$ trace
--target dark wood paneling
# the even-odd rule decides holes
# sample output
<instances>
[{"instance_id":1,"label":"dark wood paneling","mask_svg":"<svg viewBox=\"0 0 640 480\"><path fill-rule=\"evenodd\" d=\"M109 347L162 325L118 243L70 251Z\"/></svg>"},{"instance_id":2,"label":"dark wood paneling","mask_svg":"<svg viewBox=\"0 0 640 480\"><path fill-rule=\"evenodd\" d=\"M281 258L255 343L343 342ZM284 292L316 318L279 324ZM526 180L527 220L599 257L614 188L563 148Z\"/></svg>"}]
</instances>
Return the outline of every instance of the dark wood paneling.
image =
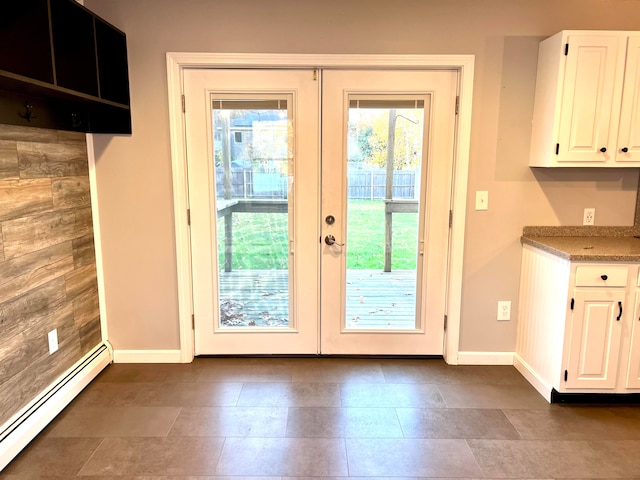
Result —
<instances>
[{"instance_id":1,"label":"dark wood paneling","mask_svg":"<svg viewBox=\"0 0 640 480\"><path fill-rule=\"evenodd\" d=\"M24 329L19 334L4 341L0 352L7 351L11 355L4 355L0 353L0 384L7 382L10 378L29 368L34 359L49 356L49 352L47 332L41 324L29 329ZM68 303L50 315L47 329L58 329L58 343L73 338L75 331L77 339L79 337L74 325L72 308Z\"/></svg>"},{"instance_id":2,"label":"dark wood paneling","mask_svg":"<svg viewBox=\"0 0 640 480\"><path fill-rule=\"evenodd\" d=\"M58 131L58 138L57 143L64 144L73 144L85 146L86 144L86 134L81 132L66 131Z\"/></svg>"},{"instance_id":3,"label":"dark wood paneling","mask_svg":"<svg viewBox=\"0 0 640 480\"><path fill-rule=\"evenodd\" d=\"M52 200L52 180L48 178L43 179L23 180L9 180L0 182L0 221L4 221L24 217L30 215L52 211L55 200L55 195Z\"/></svg>"},{"instance_id":4,"label":"dark wood paneling","mask_svg":"<svg viewBox=\"0 0 640 480\"><path fill-rule=\"evenodd\" d=\"M8 140L28 142L51 143L58 143L59 133L57 130L52 130L32 127L26 128L21 126L7 125L0 125L0 140Z\"/></svg>"},{"instance_id":5,"label":"dark wood paneling","mask_svg":"<svg viewBox=\"0 0 640 480\"><path fill-rule=\"evenodd\" d=\"M66 242L92 233L91 212L90 207L79 210L66 210L12 220L4 222L3 227L5 258L9 259L26 254L54 245Z\"/></svg>"},{"instance_id":6,"label":"dark wood paneling","mask_svg":"<svg viewBox=\"0 0 640 480\"><path fill-rule=\"evenodd\" d=\"M95 265L96 262L94 244L94 235L86 235L86 236L73 240L73 251L74 267L77 268L87 265Z\"/></svg>"},{"instance_id":7,"label":"dark wood paneling","mask_svg":"<svg viewBox=\"0 0 640 480\"><path fill-rule=\"evenodd\" d=\"M65 274L66 286L67 301L74 301L79 297L93 290L97 290L97 277L95 265L88 265L75 269L66 275Z\"/></svg>"},{"instance_id":8,"label":"dark wood paneling","mask_svg":"<svg viewBox=\"0 0 640 480\"><path fill-rule=\"evenodd\" d=\"M77 297L73 302L74 310L74 316L75 328L79 330L80 342L83 348L95 346L100 340L101 336L100 323L100 316L98 296L97 288L88 291L84 294Z\"/></svg>"},{"instance_id":9,"label":"dark wood paneling","mask_svg":"<svg viewBox=\"0 0 640 480\"><path fill-rule=\"evenodd\" d=\"M78 336L76 335L59 342L59 350L53 355L47 355L32 359L28 367L0 386L0 422L4 422L29 401L41 393L44 388L61 375L77 361L81 358L83 354Z\"/></svg>"},{"instance_id":10,"label":"dark wood paneling","mask_svg":"<svg viewBox=\"0 0 640 480\"><path fill-rule=\"evenodd\" d=\"M0 262L4 262L5 258L4 253L4 242L2 232L2 227L0 223Z\"/></svg>"},{"instance_id":11,"label":"dark wood paneling","mask_svg":"<svg viewBox=\"0 0 640 480\"><path fill-rule=\"evenodd\" d=\"M88 175L88 165L86 145L62 144L46 144L18 142L17 146L20 176L22 178L49 178L54 177Z\"/></svg>"},{"instance_id":12,"label":"dark wood paneling","mask_svg":"<svg viewBox=\"0 0 640 480\"><path fill-rule=\"evenodd\" d=\"M66 275L74 270L71 242L60 243L47 248L0 263L0 304L47 283L56 278Z\"/></svg>"},{"instance_id":13,"label":"dark wood paneling","mask_svg":"<svg viewBox=\"0 0 640 480\"><path fill-rule=\"evenodd\" d=\"M93 227L92 212L90 207L75 209L75 233L73 239L88 235L93 234Z\"/></svg>"},{"instance_id":14,"label":"dark wood paneling","mask_svg":"<svg viewBox=\"0 0 640 480\"><path fill-rule=\"evenodd\" d=\"M96 318L79 329L79 338L81 346L83 351L88 350L96 346L101 340L101 330L100 319Z\"/></svg>"},{"instance_id":15,"label":"dark wood paneling","mask_svg":"<svg viewBox=\"0 0 640 480\"><path fill-rule=\"evenodd\" d=\"M64 279L60 277L8 301L0 303L0 324L2 328L0 332L0 343L19 334L23 331L30 331L40 325L47 325L54 322L49 317L63 310L67 304Z\"/></svg>"},{"instance_id":16,"label":"dark wood paneling","mask_svg":"<svg viewBox=\"0 0 640 480\"><path fill-rule=\"evenodd\" d=\"M0 180L11 179L15 179L19 177L17 149L17 145L15 141L5 140L0 140Z\"/></svg>"},{"instance_id":17,"label":"dark wood paneling","mask_svg":"<svg viewBox=\"0 0 640 480\"><path fill-rule=\"evenodd\" d=\"M82 177L67 177L52 179L53 206L55 210L60 210L64 209L90 207L91 205L89 178L86 176Z\"/></svg>"},{"instance_id":18,"label":"dark wood paneling","mask_svg":"<svg viewBox=\"0 0 640 480\"><path fill-rule=\"evenodd\" d=\"M73 302L74 312L74 319L76 328L81 328L97 319L99 321L100 310L99 312L99 305L98 292L97 288L92 288L76 298Z\"/></svg>"},{"instance_id":19,"label":"dark wood paneling","mask_svg":"<svg viewBox=\"0 0 640 480\"><path fill-rule=\"evenodd\" d=\"M77 133L0 125L0 425L27 404L46 387L101 341L99 306L85 136ZM53 329L58 329L59 350L50 356L48 349L47 333Z\"/></svg>"}]
</instances>

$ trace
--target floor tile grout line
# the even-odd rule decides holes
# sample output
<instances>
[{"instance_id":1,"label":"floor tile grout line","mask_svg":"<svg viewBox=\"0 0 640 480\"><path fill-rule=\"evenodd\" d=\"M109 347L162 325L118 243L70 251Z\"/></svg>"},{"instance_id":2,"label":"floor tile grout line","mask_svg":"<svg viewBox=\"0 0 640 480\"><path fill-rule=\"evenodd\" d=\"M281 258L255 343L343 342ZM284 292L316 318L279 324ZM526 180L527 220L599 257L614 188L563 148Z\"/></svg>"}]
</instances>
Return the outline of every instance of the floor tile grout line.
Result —
<instances>
[{"instance_id":1,"label":"floor tile grout line","mask_svg":"<svg viewBox=\"0 0 640 480\"><path fill-rule=\"evenodd\" d=\"M509 417L505 412L505 410L514 410L512 409L499 409L502 414L513 428L519 436L519 440L522 441L527 440L522 433L518 428L516 424L515 426Z\"/></svg>"},{"instance_id":2,"label":"floor tile grout line","mask_svg":"<svg viewBox=\"0 0 640 480\"><path fill-rule=\"evenodd\" d=\"M81 476L81 474L82 470L86 467L96 454L102 445L106 442L107 438L108 437L103 437L102 439L88 458L78 470L75 474L74 476Z\"/></svg>"},{"instance_id":3,"label":"floor tile grout line","mask_svg":"<svg viewBox=\"0 0 640 480\"><path fill-rule=\"evenodd\" d=\"M408 438L406 435L405 430L403 427L402 422L398 413L398 408L402 408L400 407L395 407L393 408L396 419L400 428L400 430L402 434L402 438Z\"/></svg>"},{"instance_id":4,"label":"floor tile grout line","mask_svg":"<svg viewBox=\"0 0 640 480\"><path fill-rule=\"evenodd\" d=\"M348 477L351 477L351 473L350 469L349 458L347 442L347 438L342 438L343 443L344 447L345 461L346 462L347 474Z\"/></svg>"},{"instance_id":5,"label":"floor tile grout line","mask_svg":"<svg viewBox=\"0 0 640 480\"><path fill-rule=\"evenodd\" d=\"M177 415L176 415L164 436L165 438L169 438L172 431L178 419L184 410L184 406L179 406Z\"/></svg>"},{"instance_id":6,"label":"floor tile grout line","mask_svg":"<svg viewBox=\"0 0 640 480\"><path fill-rule=\"evenodd\" d=\"M486 472L485 472L473 451L470 444L469 443L469 439L464 438L464 440L466 447L474 460L483 478L487 478Z\"/></svg>"}]
</instances>

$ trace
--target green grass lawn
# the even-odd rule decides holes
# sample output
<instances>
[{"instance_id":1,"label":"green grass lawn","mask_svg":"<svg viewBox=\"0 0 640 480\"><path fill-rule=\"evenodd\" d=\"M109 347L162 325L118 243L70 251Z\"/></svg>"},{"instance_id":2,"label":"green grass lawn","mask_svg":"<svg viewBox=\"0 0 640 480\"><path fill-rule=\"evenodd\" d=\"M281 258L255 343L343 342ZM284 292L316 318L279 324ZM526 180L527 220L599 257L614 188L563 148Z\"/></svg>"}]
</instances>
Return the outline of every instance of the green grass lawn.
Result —
<instances>
[{"instance_id":1,"label":"green grass lawn","mask_svg":"<svg viewBox=\"0 0 640 480\"><path fill-rule=\"evenodd\" d=\"M233 218L233 269L251 270L256 269L282 269L287 267L288 252L287 216L280 213L234 213ZM384 201L350 200L348 211L348 233L347 268L382 270L384 265ZM416 268L416 257L418 218L418 213L394 213L393 218L393 237L392 270L412 270ZM218 222L219 263L221 269L224 265L224 222L221 218Z\"/></svg>"}]
</instances>

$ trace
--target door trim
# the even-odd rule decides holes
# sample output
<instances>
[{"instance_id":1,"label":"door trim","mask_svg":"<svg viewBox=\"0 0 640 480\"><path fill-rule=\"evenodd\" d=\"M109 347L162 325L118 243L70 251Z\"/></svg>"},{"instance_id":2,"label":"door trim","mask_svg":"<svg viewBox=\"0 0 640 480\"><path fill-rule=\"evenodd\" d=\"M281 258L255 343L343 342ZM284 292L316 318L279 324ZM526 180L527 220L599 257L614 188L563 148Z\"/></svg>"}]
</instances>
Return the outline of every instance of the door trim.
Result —
<instances>
[{"instance_id":1,"label":"door trim","mask_svg":"<svg viewBox=\"0 0 640 480\"><path fill-rule=\"evenodd\" d=\"M187 216L188 196L184 118L182 107L183 83L183 70L187 68L268 68L421 69L452 69L459 72L459 107L457 119L454 158L453 187L451 197L453 215L450 236L450 251L446 305L448 321L444 344L444 360L450 364L458 364L464 244L470 139L472 98L475 55L358 55L274 54L247 54L168 52L166 56L167 64L168 98L174 206L174 221L177 263L178 305L181 361L186 364L194 359L194 332L192 328L192 290L190 236Z\"/></svg>"}]
</instances>

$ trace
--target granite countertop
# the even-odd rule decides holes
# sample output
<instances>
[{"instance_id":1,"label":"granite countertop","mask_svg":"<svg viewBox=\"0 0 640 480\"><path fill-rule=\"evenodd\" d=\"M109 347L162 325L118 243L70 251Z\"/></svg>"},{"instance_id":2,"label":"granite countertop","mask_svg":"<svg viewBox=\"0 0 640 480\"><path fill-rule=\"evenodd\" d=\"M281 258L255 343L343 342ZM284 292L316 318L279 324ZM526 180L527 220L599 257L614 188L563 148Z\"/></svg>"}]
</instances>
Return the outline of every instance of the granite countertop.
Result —
<instances>
[{"instance_id":1,"label":"granite countertop","mask_svg":"<svg viewBox=\"0 0 640 480\"><path fill-rule=\"evenodd\" d=\"M547 236L530 234L526 232L521 238L522 243L533 246L571 261L619 261L640 262L640 238L633 236L559 236L555 235Z\"/></svg>"}]
</instances>

